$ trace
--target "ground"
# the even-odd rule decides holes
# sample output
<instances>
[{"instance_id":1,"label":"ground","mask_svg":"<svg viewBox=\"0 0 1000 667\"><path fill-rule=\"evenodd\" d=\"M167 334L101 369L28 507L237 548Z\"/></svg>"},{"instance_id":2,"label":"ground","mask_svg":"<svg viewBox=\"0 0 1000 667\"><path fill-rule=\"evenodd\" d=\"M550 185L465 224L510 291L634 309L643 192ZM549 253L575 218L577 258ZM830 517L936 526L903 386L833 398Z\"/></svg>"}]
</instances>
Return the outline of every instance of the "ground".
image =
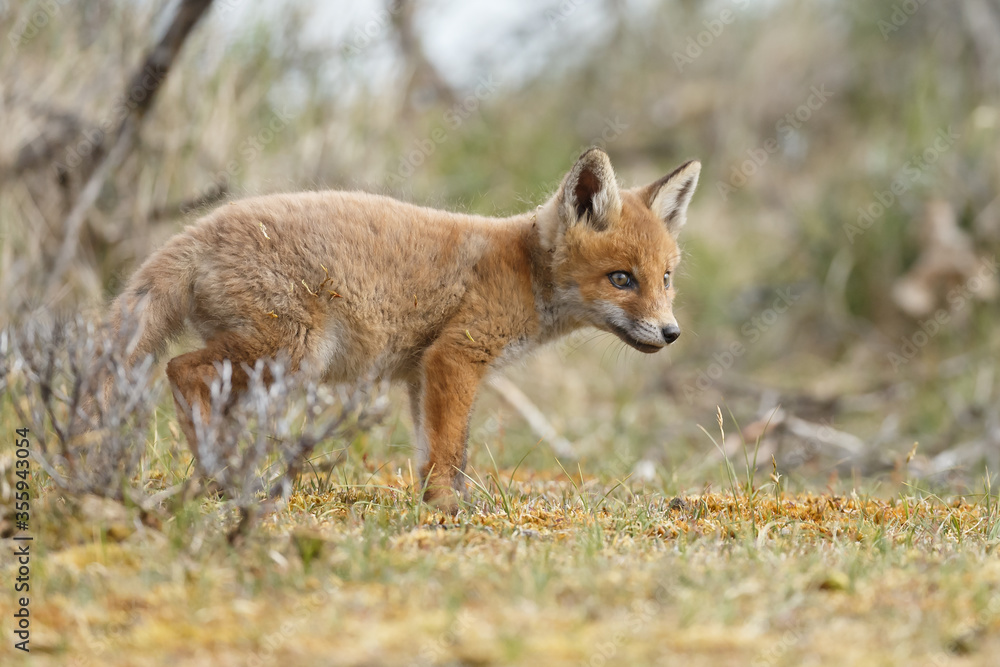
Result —
<instances>
[{"instance_id":1,"label":"ground","mask_svg":"<svg viewBox=\"0 0 1000 667\"><path fill-rule=\"evenodd\" d=\"M674 496L637 485L608 486L582 478L498 469L473 485L472 503L454 519L415 502L407 473L382 470L353 485L302 484L284 507L263 518L244 543L230 547L224 536L234 517L215 500L199 500L164 522L92 496L67 502L43 491L35 513L45 517L34 543L30 658L13 652L8 613L0 659L4 664L241 665L517 664L586 665L986 665L1000 648L1000 566L995 553L1000 527L995 501L989 498L901 497L887 500L857 495L778 494L735 484L728 492Z\"/></svg>"}]
</instances>

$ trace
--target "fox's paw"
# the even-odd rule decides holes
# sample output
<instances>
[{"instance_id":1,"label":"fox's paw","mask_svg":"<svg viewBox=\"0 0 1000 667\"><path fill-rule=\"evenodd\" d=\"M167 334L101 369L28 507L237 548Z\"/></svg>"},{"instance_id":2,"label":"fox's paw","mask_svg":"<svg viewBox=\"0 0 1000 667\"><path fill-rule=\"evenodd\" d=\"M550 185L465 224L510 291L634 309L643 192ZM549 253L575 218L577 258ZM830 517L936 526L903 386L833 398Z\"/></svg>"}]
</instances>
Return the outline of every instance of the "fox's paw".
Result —
<instances>
[{"instance_id":1,"label":"fox's paw","mask_svg":"<svg viewBox=\"0 0 1000 667\"><path fill-rule=\"evenodd\" d=\"M451 485L446 486L428 486L423 495L423 501L433 508L447 514L454 515L460 510L459 493Z\"/></svg>"}]
</instances>

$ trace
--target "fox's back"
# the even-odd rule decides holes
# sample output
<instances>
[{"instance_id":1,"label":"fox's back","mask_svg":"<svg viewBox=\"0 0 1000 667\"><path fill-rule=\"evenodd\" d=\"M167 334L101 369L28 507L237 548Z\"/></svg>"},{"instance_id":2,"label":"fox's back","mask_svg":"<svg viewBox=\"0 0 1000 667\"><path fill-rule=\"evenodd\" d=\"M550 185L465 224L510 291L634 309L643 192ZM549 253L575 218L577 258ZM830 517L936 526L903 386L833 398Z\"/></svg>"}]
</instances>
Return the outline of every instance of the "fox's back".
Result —
<instances>
[{"instance_id":1,"label":"fox's back","mask_svg":"<svg viewBox=\"0 0 1000 667\"><path fill-rule=\"evenodd\" d=\"M414 206L376 195L329 191L252 198L223 206L186 231L190 262L192 301L190 321L206 340L224 331L256 337L269 332L278 337L313 337L304 344L312 347L311 362L351 376L363 362L396 366L459 307L475 264L488 243L471 217Z\"/></svg>"}]
</instances>

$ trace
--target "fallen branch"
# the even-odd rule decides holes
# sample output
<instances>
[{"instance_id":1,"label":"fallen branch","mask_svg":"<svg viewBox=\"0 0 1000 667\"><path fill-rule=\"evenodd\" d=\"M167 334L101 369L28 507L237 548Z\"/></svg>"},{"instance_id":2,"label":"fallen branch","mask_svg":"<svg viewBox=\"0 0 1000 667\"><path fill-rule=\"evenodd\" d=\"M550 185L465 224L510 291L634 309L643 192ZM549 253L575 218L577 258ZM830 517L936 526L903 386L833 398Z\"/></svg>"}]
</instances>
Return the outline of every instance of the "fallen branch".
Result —
<instances>
[{"instance_id":1,"label":"fallen branch","mask_svg":"<svg viewBox=\"0 0 1000 667\"><path fill-rule=\"evenodd\" d=\"M510 405L523 417L536 436L548 442L556 455L563 458L574 459L578 458L575 448L568 440L559 435L557 430L527 396L510 380L501 376L496 376L489 381L490 386Z\"/></svg>"}]
</instances>

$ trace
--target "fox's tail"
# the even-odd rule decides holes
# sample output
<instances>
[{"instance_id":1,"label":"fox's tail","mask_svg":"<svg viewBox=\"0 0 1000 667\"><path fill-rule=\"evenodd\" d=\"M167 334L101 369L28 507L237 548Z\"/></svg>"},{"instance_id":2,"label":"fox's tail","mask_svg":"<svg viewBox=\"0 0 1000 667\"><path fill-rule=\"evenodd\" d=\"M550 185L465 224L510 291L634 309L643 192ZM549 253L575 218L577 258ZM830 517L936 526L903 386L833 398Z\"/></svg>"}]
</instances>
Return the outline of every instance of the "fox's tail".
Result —
<instances>
[{"instance_id":1,"label":"fox's tail","mask_svg":"<svg viewBox=\"0 0 1000 667\"><path fill-rule=\"evenodd\" d=\"M130 279L124 290L112 303L110 316L111 334L116 343L122 346L127 365L131 367L149 355L159 358L169 342L182 332L193 303L193 284L194 250L192 241L187 235L181 235L146 260Z\"/></svg>"}]
</instances>

